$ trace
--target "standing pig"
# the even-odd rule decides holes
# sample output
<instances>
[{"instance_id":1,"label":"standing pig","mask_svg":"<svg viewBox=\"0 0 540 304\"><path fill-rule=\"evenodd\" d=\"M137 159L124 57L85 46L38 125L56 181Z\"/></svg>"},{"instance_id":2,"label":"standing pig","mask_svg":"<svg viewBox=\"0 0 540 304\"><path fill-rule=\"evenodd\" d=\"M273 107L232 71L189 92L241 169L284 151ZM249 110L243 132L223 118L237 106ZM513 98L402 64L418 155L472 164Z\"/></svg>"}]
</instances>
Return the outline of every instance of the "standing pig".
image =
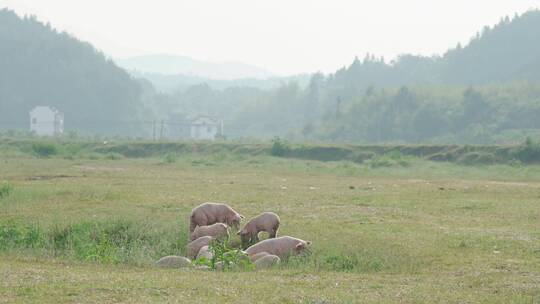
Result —
<instances>
[{"instance_id":1,"label":"standing pig","mask_svg":"<svg viewBox=\"0 0 540 304\"><path fill-rule=\"evenodd\" d=\"M194 229L198 226L204 226L211 225L215 223L224 223L228 225L236 228L238 227L243 216L238 213L233 209L226 204L218 203L212 203L208 202L200 205L193 209L191 213L190 220L190 226L189 230L190 234L194 232Z\"/></svg>"},{"instance_id":2,"label":"standing pig","mask_svg":"<svg viewBox=\"0 0 540 304\"><path fill-rule=\"evenodd\" d=\"M200 237L205 236L210 236L217 239L223 237L229 237L228 228L227 224L221 223L217 223L207 226L198 226L196 227L191 235L190 240L195 240Z\"/></svg>"},{"instance_id":3,"label":"standing pig","mask_svg":"<svg viewBox=\"0 0 540 304\"><path fill-rule=\"evenodd\" d=\"M262 231L269 233L269 238L275 238L280 224L280 219L278 215L272 212L265 212L250 220L244 227L244 228L237 233L241 238L243 247L244 246L255 243L259 241L258 233Z\"/></svg>"},{"instance_id":4,"label":"standing pig","mask_svg":"<svg viewBox=\"0 0 540 304\"><path fill-rule=\"evenodd\" d=\"M207 246L210 244L213 239L211 236L203 236L193 241L188 244L186 250L188 258L193 259L196 257L202 247Z\"/></svg>"},{"instance_id":5,"label":"standing pig","mask_svg":"<svg viewBox=\"0 0 540 304\"><path fill-rule=\"evenodd\" d=\"M299 254L305 252L309 252L308 246L311 245L311 242L288 236L277 237L279 238L268 239L251 246L246 249L246 253L251 257L261 252L265 252L271 255L275 255L281 258L283 258L291 254Z\"/></svg>"}]
</instances>

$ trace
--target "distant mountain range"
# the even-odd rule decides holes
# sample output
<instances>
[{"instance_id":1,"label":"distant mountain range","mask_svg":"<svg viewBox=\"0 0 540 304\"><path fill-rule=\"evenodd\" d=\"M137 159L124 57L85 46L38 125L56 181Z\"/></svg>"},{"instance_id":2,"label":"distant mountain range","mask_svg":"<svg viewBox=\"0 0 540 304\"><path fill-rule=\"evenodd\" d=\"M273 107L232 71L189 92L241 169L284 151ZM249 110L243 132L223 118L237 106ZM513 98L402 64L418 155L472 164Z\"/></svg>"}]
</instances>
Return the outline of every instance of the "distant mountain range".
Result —
<instances>
[{"instance_id":1,"label":"distant mountain range","mask_svg":"<svg viewBox=\"0 0 540 304\"><path fill-rule=\"evenodd\" d=\"M295 82L301 87L307 86L311 78L311 74L302 74L284 77L272 77L264 79L253 78L231 79L233 80L221 79L212 79L182 74L170 75L154 73L143 73L137 70L127 70L134 78L142 78L148 80L159 91L165 93L171 93L185 90L192 86L202 84L208 84L212 89L221 90L234 87L247 87L265 90L270 90L275 89L284 84Z\"/></svg>"},{"instance_id":2,"label":"distant mountain range","mask_svg":"<svg viewBox=\"0 0 540 304\"><path fill-rule=\"evenodd\" d=\"M255 66L237 62L229 62L217 63L198 60L184 56L172 55L146 55L122 59L113 59L119 66L129 70L134 70L143 73L167 75L180 75L218 80L230 80L250 78L255 79L265 79L277 76L270 71Z\"/></svg>"}]
</instances>

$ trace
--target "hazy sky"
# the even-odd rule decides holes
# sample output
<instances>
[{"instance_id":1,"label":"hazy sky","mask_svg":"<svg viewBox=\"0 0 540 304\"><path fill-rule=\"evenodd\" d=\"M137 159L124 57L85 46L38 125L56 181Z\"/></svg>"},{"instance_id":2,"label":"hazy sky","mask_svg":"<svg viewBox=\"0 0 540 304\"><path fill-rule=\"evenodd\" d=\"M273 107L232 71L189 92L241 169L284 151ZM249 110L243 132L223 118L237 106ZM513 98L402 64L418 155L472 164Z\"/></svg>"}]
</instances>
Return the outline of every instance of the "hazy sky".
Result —
<instances>
[{"instance_id":1,"label":"hazy sky","mask_svg":"<svg viewBox=\"0 0 540 304\"><path fill-rule=\"evenodd\" d=\"M540 0L376 0L372 1L320 0L155 0L151 1L117 0L0 0L0 7L8 7L20 14L34 14L42 21L48 21L55 27L90 42L110 56L117 57L162 53L183 55L210 61L237 61L257 65L281 75L315 71L332 72L342 66L350 64L355 56L363 57L367 52L390 59L401 53L409 53L430 55L435 53L440 54L458 42L466 43L482 26L497 23L500 17L540 7Z\"/></svg>"}]
</instances>

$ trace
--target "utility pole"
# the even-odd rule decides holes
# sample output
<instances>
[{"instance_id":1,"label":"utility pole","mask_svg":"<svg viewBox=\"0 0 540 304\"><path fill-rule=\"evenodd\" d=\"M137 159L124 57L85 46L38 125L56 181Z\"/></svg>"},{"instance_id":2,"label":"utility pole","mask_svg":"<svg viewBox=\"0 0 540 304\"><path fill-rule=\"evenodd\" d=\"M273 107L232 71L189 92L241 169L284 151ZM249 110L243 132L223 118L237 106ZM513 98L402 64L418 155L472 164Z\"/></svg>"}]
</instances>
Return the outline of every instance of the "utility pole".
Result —
<instances>
[{"instance_id":1,"label":"utility pole","mask_svg":"<svg viewBox=\"0 0 540 304\"><path fill-rule=\"evenodd\" d=\"M156 120L153 120L153 141L156 141Z\"/></svg>"},{"instance_id":2,"label":"utility pole","mask_svg":"<svg viewBox=\"0 0 540 304\"><path fill-rule=\"evenodd\" d=\"M224 123L222 119L221 122L220 134L223 139L224 136Z\"/></svg>"}]
</instances>

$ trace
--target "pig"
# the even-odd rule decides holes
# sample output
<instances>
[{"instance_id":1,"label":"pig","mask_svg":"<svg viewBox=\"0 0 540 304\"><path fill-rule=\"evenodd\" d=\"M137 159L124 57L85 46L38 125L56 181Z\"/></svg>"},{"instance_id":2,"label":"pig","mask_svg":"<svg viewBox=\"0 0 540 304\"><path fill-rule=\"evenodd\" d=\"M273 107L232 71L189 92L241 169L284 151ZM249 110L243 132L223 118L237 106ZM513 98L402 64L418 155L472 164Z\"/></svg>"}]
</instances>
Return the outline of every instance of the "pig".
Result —
<instances>
[{"instance_id":1,"label":"pig","mask_svg":"<svg viewBox=\"0 0 540 304\"><path fill-rule=\"evenodd\" d=\"M241 221L244 217L226 204L218 203L212 203L208 202L200 205L193 209L191 213L190 220L190 224L189 231L191 236L197 226L204 226L211 225L215 223L224 223L237 229Z\"/></svg>"},{"instance_id":2,"label":"pig","mask_svg":"<svg viewBox=\"0 0 540 304\"><path fill-rule=\"evenodd\" d=\"M280 224L280 219L278 215L272 212L265 212L252 219L246 224L242 230L238 231L237 235L240 235L244 248L250 245L259 242L258 233L262 231L269 233L269 238L275 238Z\"/></svg>"},{"instance_id":3,"label":"pig","mask_svg":"<svg viewBox=\"0 0 540 304\"><path fill-rule=\"evenodd\" d=\"M253 245L246 249L246 253L251 257L257 254L262 252L266 252L271 255L275 255L281 258L287 257L288 255L292 254L296 255L304 252L309 253L310 251L308 247L311 245L311 242L288 236L284 236L265 240Z\"/></svg>"},{"instance_id":4,"label":"pig","mask_svg":"<svg viewBox=\"0 0 540 304\"><path fill-rule=\"evenodd\" d=\"M193 259L196 257L202 247L207 246L210 244L213 239L211 236L203 236L191 242L187 245L187 250L186 250L188 258Z\"/></svg>"},{"instance_id":5,"label":"pig","mask_svg":"<svg viewBox=\"0 0 540 304\"><path fill-rule=\"evenodd\" d=\"M195 240L200 237L205 236L211 236L214 238L218 239L222 237L226 237L227 238L229 237L228 228L227 224L221 223L217 223L207 226L197 226L194 230L190 237L191 241Z\"/></svg>"},{"instance_id":6,"label":"pig","mask_svg":"<svg viewBox=\"0 0 540 304\"><path fill-rule=\"evenodd\" d=\"M166 256L157 261L156 264L159 267L177 268L186 267L192 266L191 261L188 259L184 257L176 256Z\"/></svg>"},{"instance_id":7,"label":"pig","mask_svg":"<svg viewBox=\"0 0 540 304\"><path fill-rule=\"evenodd\" d=\"M198 253L196 257L196 259L203 257L207 260L211 260L213 257L214 255L211 250L210 252L209 246L206 245L206 246L201 247L201 248Z\"/></svg>"},{"instance_id":8,"label":"pig","mask_svg":"<svg viewBox=\"0 0 540 304\"><path fill-rule=\"evenodd\" d=\"M251 255L250 258L251 262L255 262L259 259L265 256L270 255L268 252L263 252L265 251L261 252L260 252L256 254Z\"/></svg>"},{"instance_id":9,"label":"pig","mask_svg":"<svg viewBox=\"0 0 540 304\"><path fill-rule=\"evenodd\" d=\"M265 256L258 259L254 262L256 269L260 269L267 268L271 267L271 266L279 264L281 261L281 260L278 256L274 255L265 255Z\"/></svg>"}]
</instances>

